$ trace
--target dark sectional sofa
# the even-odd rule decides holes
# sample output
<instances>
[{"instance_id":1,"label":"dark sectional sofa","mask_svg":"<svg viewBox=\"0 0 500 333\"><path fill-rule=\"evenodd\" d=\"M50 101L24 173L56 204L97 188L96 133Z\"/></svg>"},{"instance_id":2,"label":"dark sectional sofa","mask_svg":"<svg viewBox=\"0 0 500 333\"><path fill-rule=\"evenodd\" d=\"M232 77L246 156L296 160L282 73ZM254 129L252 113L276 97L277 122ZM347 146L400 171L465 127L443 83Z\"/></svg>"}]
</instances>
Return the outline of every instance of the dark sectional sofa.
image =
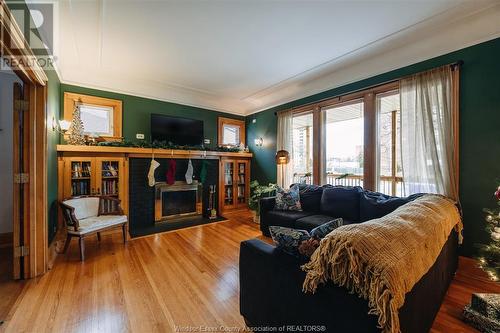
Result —
<instances>
[{"instance_id":1,"label":"dark sectional sofa","mask_svg":"<svg viewBox=\"0 0 500 333\"><path fill-rule=\"evenodd\" d=\"M275 197L263 198L260 202L260 228L264 235L269 236L269 226L274 225L306 230L308 231L335 218L343 218L344 224L358 223L381 217L391 212L400 206L422 195L423 194L415 194L405 198L395 197L390 196L380 193L364 190L360 187L356 187L303 185L300 185L300 200L303 211L286 211L274 210L275 201Z\"/></svg>"},{"instance_id":2,"label":"dark sectional sofa","mask_svg":"<svg viewBox=\"0 0 500 333\"><path fill-rule=\"evenodd\" d=\"M367 301L331 283L320 286L315 294L304 294L301 287L306 274L299 268L304 262L279 250L267 243L257 239L241 242L240 251L240 311L249 327L258 327L255 331L308 332L312 331L333 332L381 332L377 325L377 316L368 314L368 306ZM264 234L269 235L269 225L279 225L309 230L336 217L342 217L346 223L360 223L389 213L401 205L414 199L417 195L407 198L396 198L377 193L366 191L358 187L326 187L309 186L301 188L301 201L304 212L285 212L273 210L274 204L273 198L267 198L261 201L261 229ZM458 266L458 234L452 231L440 254L431 268L406 295L405 302L399 313L402 333L420 333L429 331L445 294Z\"/></svg>"}]
</instances>

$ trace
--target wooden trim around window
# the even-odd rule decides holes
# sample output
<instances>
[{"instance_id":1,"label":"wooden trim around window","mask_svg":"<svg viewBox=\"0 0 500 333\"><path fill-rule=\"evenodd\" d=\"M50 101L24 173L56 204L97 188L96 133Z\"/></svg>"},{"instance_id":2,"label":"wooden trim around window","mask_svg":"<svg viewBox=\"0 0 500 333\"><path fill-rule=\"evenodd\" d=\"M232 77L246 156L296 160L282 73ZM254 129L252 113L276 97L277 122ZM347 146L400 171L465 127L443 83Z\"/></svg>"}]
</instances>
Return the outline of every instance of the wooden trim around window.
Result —
<instances>
[{"instance_id":1,"label":"wooden trim around window","mask_svg":"<svg viewBox=\"0 0 500 333\"><path fill-rule=\"evenodd\" d=\"M324 108L336 106L347 103L354 102L357 100L362 99L369 93L378 94L390 91L399 89L399 80L395 80L388 83L383 84L371 87L361 90L346 94L328 98L317 102L302 105L297 107L293 107L292 110L294 114L298 114L303 113L310 112L318 107L322 109Z\"/></svg>"},{"instance_id":2,"label":"wooden trim around window","mask_svg":"<svg viewBox=\"0 0 500 333\"><path fill-rule=\"evenodd\" d=\"M377 148L377 129L376 98L376 94L372 92L365 93L363 100L364 102L364 143L363 152L364 156L363 171L363 187L369 190L376 191L376 180L377 158L376 154Z\"/></svg>"},{"instance_id":3,"label":"wooden trim around window","mask_svg":"<svg viewBox=\"0 0 500 333\"><path fill-rule=\"evenodd\" d=\"M322 176L322 171L325 167L326 155L324 149L321 149L324 135L324 126L322 126L324 120L322 119L323 115L320 108L316 107L313 111L313 163L312 170L313 178L312 176L313 184L317 185L321 185L323 181Z\"/></svg>"},{"instance_id":4,"label":"wooden trim around window","mask_svg":"<svg viewBox=\"0 0 500 333\"><path fill-rule=\"evenodd\" d=\"M223 117L218 117L218 140L217 144L219 145L223 145L223 126L227 124L230 125L239 126L240 128L240 138L239 142L241 142L245 145L247 144L246 143L245 121L241 120Z\"/></svg>"},{"instance_id":5,"label":"wooden trim around window","mask_svg":"<svg viewBox=\"0 0 500 333\"><path fill-rule=\"evenodd\" d=\"M122 101L118 100L94 96L86 95L76 93L64 92L64 114L63 119L70 121L72 120L72 115L75 103L80 101L81 103L99 106L112 107L113 109L113 128L114 136L102 136L107 141L117 141L122 139L123 109Z\"/></svg>"},{"instance_id":6,"label":"wooden trim around window","mask_svg":"<svg viewBox=\"0 0 500 333\"><path fill-rule=\"evenodd\" d=\"M371 190L376 190L376 151L377 147L376 110L376 95L395 90L399 90L399 80L395 80L390 82L350 93L325 99L318 102L303 105L292 109L294 115L300 115L309 113L313 113L313 182L318 185L326 183L325 173L326 161L324 142L325 133L323 133L324 129L324 109L346 105L353 103L363 102L364 108L364 174L363 176L364 188Z\"/></svg>"}]
</instances>

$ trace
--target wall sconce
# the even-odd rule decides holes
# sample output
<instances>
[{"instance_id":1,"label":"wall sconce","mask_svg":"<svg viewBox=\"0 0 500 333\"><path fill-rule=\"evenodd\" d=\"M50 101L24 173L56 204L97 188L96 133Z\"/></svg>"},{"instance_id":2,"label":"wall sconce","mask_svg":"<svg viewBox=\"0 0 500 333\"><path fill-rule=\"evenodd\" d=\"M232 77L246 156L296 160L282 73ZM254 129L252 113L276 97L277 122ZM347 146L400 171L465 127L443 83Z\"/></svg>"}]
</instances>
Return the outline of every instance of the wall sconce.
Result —
<instances>
[{"instance_id":1,"label":"wall sconce","mask_svg":"<svg viewBox=\"0 0 500 333\"><path fill-rule=\"evenodd\" d=\"M263 146L263 138L261 137L257 139L254 139L254 142L255 146L259 147Z\"/></svg>"},{"instance_id":2,"label":"wall sconce","mask_svg":"<svg viewBox=\"0 0 500 333\"><path fill-rule=\"evenodd\" d=\"M56 131L64 135L69 129L71 125L71 122L66 120L59 120L58 124L55 120L55 118L53 118L52 128L54 132L55 131Z\"/></svg>"}]
</instances>

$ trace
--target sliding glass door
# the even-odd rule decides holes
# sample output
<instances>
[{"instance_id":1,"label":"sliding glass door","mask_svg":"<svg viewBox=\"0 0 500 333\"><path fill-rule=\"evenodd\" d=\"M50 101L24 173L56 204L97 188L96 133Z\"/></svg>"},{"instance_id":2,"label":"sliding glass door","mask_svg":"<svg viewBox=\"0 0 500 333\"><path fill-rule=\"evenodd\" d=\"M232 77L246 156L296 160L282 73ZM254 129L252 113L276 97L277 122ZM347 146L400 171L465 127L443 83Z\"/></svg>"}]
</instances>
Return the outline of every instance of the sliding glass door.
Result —
<instances>
[{"instance_id":1,"label":"sliding glass door","mask_svg":"<svg viewBox=\"0 0 500 333\"><path fill-rule=\"evenodd\" d=\"M325 133L324 137L325 161L326 180L328 184L336 185L357 186L363 186L364 162L364 105L363 100L355 100L343 104L323 109L325 126L324 127Z\"/></svg>"}]
</instances>

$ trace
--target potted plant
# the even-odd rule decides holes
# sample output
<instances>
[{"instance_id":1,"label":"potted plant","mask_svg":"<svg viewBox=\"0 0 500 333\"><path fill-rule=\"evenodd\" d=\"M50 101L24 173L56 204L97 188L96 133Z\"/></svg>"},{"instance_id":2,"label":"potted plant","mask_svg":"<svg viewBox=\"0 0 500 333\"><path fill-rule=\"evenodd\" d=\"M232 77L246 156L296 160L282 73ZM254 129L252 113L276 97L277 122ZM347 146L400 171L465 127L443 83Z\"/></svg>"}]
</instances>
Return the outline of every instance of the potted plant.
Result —
<instances>
[{"instance_id":1,"label":"potted plant","mask_svg":"<svg viewBox=\"0 0 500 333\"><path fill-rule=\"evenodd\" d=\"M250 192L251 194L249 200L248 205L252 212L253 216L253 221L256 223L260 223L260 199L264 197L268 197L272 195L276 188L277 184L270 183L267 185L260 185L258 181L256 179L250 183Z\"/></svg>"}]
</instances>

